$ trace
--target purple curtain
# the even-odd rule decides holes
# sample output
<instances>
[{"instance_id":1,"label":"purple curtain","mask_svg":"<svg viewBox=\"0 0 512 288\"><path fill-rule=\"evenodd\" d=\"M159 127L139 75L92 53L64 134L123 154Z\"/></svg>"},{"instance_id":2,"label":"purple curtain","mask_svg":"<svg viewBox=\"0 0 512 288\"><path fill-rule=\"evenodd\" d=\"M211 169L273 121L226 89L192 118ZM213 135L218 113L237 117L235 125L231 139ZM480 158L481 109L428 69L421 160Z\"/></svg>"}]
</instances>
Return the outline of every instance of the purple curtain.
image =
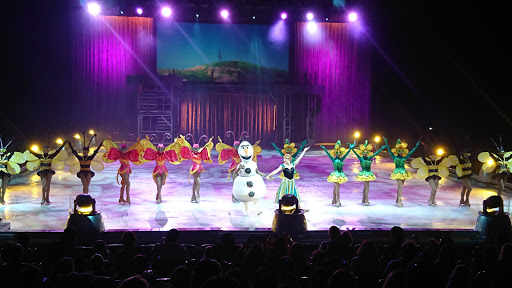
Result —
<instances>
[{"instance_id":1,"label":"purple curtain","mask_svg":"<svg viewBox=\"0 0 512 288\"><path fill-rule=\"evenodd\" d=\"M299 83L323 86L325 91L321 98L316 124L316 142L333 142L339 139L352 139L352 134L355 129L367 132L369 125L370 99L370 75L368 54L360 42L360 37L348 23L317 23L315 28L314 24L302 23L296 23L293 61L292 66L295 81Z\"/></svg>"},{"instance_id":2,"label":"purple curtain","mask_svg":"<svg viewBox=\"0 0 512 288\"><path fill-rule=\"evenodd\" d=\"M137 87L127 84L127 75L146 75L154 71L156 66L155 46L153 40L153 19L142 17L93 16L82 13L78 13L75 18L72 40L72 54L73 92L72 99L73 127L79 131L86 129L95 129L107 134L117 131L121 133L136 133L137 111Z\"/></svg>"}]
</instances>

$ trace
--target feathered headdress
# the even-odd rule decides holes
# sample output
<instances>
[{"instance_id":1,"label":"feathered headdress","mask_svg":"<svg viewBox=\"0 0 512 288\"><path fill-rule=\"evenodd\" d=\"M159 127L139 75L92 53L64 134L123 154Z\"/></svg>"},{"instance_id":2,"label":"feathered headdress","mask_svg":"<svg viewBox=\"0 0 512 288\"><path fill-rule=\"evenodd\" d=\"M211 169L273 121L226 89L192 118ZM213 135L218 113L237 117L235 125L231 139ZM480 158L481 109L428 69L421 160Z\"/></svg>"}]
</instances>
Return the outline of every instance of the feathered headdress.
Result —
<instances>
[{"instance_id":1,"label":"feathered headdress","mask_svg":"<svg viewBox=\"0 0 512 288\"><path fill-rule=\"evenodd\" d=\"M329 152L332 157L336 157L337 153L339 155L345 154L344 153L346 150L347 149L341 146L341 142L342 141L338 140L335 145L334 149Z\"/></svg>"},{"instance_id":2,"label":"feathered headdress","mask_svg":"<svg viewBox=\"0 0 512 288\"><path fill-rule=\"evenodd\" d=\"M370 157L374 155L373 150L373 145L368 143L368 140L365 140L364 144L360 144L358 149L354 149L354 150L359 156L364 157Z\"/></svg>"},{"instance_id":3,"label":"feathered headdress","mask_svg":"<svg viewBox=\"0 0 512 288\"><path fill-rule=\"evenodd\" d=\"M399 138L396 143L395 148L392 148L391 151L395 156L402 156L402 157L408 154L409 152L408 148L407 150L408 145L406 142L402 142Z\"/></svg>"}]
</instances>

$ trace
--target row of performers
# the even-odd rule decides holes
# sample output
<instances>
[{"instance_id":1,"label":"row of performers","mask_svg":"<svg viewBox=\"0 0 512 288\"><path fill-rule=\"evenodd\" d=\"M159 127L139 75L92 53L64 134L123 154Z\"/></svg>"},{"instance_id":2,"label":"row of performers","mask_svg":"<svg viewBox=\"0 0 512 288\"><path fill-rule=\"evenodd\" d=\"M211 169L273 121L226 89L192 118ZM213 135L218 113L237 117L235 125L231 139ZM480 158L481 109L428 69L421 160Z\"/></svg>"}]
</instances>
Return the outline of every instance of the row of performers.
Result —
<instances>
[{"instance_id":1,"label":"row of performers","mask_svg":"<svg viewBox=\"0 0 512 288\"><path fill-rule=\"evenodd\" d=\"M97 148L89 147L94 135L86 146L84 142L81 154L73 147L69 141L65 141L58 149L50 151L48 144L43 147L43 151L8 152L3 144L0 138L0 200L3 205L9 178L21 171L19 164L26 163L27 170L36 171L42 182L42 194L41 205L50 205L49 199L51 180L56 170L62 170L66 166L70 166L69 171L81 179L83 186L83 193L87 194L91 180L95 173L104 169L101 161L108 163L120 161L117 182L121 185L119 203L130 203L130 182L129 177L132 172L130 162L138 165L155 160L156 164L152 174L157 187L156 202L162 203L161 191L168 174L166 162L176 165L185 160L192 160L189 177L194 177L191 202L200 202L200 177L204 170L201 162L212 163L210 153L213 148L212 136L202 148L196 143L190 144L182 135L173 143L167 146L160 143L155 146L148 136L128 147L126 142L120 141L120 146L110 139L101 142ZM407 143L398 140L394 148L390 147L384 137L385 145L375 152L373 145L366 141L358 146L348 143L348 149L342 146L339 139L332 151L322 147L334 165L334 170L326 180L334 184L332 204L340 207L340 185L348 181L343 171L344 161L352 150L359 161L362 170L357 175L356 180L364 183L362 205L370 205L369 196L370 182L376 180L375 174L371 171L371 165L374 159L383 149L387 148L395 164L395 168L390 177L397 182L396 206L402 207L402 191L405 180L412 178L411 173L405 169L405 164L422 142L418 141L415 147L409 151ZM458 155L440 156L435 153L414 159L411 163L412 167L417 169L418 176L425 179L431 188L428 204L436 207L436 195L440 179L449 175L448 167L455 166L458 178L462 183L460 205L470 207L469 196L472 189L469 179L472 175L470 153L466 149ZM271 180L273 175L279 173L282 182L276 194L276 204L284 194L292 194L301 199L294 181L300 177L295 168L309 147L305 148L306 141L298 148L287 140L282 150L272 143L283 158L283 164L267 175L258 171L258 174ZM497 152L482 152L477 157L483 164L482 169L488 173L494 172L493 176L498 184L498 195L501 196L506 178L512 170L512 152L505 152L502 146L496 145ZM235 141L233 146L225 144L220 138L215 147L219 154L218 161L221 165L231 160L228 178L235 178L239 175L241 157L250 157L255 163L261 151L258 140L251 148L252 155L239 155L239 141ZM67 143L74 157L69 157L65 149ZM101 147L105 147L106 153L99 152ZM232 196L235 203L236 198Z\"/></svg>"}]
</instances>

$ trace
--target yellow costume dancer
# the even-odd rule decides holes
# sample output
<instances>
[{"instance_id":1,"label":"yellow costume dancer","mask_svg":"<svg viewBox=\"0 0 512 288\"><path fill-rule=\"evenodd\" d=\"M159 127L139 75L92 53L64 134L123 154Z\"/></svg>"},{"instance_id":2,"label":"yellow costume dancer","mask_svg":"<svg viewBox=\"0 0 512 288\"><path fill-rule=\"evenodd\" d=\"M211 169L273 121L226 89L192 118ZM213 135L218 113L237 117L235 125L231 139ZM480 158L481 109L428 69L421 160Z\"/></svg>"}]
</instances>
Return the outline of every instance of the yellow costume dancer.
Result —
<instances>
[{"instance_id":1,"label":"yellow costume dancer","mask_svg":"<svg viewBox=\"0 0 512 288\"><path fill-rule=\"evenodd\" d=\"M350 152L350 149L346 149L340 145L342 141L338 140L335 145L334 150L328 151L324 146L320 146L326 153L331 160L335 170L328 176L327 181L333 183L334 183L333 195L332 204L337 207L341 207L340 200L340 194L339 190L341 186L339 185L349 181L343 172L344 161Z\"/></svg>"},{"instance_id":2,"label":"yellow costume dancer","mask_svg":"<svg viewBox=\"0 0 512 288\"><path fill-rule=\"evenodd\" d=\"M502 141L502 137L500 137L500 147L493 141L497 148L497 153L487 152L483 152L478 155L478 160L484 163L482 167L482 170L487 173L490 173L494 171L493 179L497 181L498 186L497 193L500 197L503 191L504 191L505 183L512 170L512 151L506 152L503 148Z\"/></svg>"}]
</instances>

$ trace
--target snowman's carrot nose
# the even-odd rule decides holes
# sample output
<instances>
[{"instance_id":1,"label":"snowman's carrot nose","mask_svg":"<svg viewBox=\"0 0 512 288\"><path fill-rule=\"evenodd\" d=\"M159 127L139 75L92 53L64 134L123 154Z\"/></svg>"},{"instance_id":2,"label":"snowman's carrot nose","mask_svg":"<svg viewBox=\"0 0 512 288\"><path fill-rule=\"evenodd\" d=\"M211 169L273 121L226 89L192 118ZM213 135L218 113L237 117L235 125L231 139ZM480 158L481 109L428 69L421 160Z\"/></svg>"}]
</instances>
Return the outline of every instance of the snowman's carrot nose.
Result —
<instances>
[{"instance_id":1,"label":"snowman's carrot nose","mask_svg":"<svg viewBox=\"0 0 512 288\"><path fill-rule=\"evenodd\" d=\"M246 148L244 148L245 155L248 156L248 149Z\"/></svg>"}]
</instances>

